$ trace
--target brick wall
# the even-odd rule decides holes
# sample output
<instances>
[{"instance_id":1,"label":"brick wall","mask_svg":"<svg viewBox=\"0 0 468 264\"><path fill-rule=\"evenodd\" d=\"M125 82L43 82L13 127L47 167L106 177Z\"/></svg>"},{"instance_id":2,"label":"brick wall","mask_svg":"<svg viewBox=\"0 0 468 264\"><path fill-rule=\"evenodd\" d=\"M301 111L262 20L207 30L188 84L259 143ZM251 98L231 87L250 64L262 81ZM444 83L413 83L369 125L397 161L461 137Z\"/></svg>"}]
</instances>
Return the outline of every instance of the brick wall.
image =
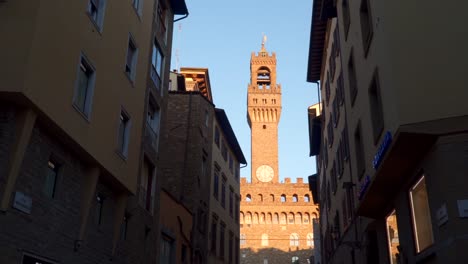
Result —
<instances>
[{"instance_id":1,"label":"brick wall","mask_svg":"<svg viewBox=\"0 0 468 264\"><path fill-rule=\"evenodd\" d=\"M284 183L247 183L244 178L241 182L241 193L242 197L241 206L241 235L245 235L246 241L241 246L241 263L263 263L266 258L269 264L282 263L291 263L293 257L299 257L299 263L307 263L307 259L313 255L313 244L307 244L307 235L313 233L312 219L317 218L318 212L317 207L312 204L312 196L308 188L308 184L302 183L302 179L298 179L297 183L291 183L290 179L286 178ZM290 238L292 234L298 234L298 245L292 244ZM268 243L262 246L262 235L268 235ZM286 201L281 203L281 195L286 195ZM297 195L297 202L293 201L293 195ZM285 223L282 220L282 214L286 215ZM303 199L307 194L309 203ZM251 198L250 202L246 200L248 194ZM274 220L276 213L278 216L278 222Z\"/></svg>"}]
</instances>

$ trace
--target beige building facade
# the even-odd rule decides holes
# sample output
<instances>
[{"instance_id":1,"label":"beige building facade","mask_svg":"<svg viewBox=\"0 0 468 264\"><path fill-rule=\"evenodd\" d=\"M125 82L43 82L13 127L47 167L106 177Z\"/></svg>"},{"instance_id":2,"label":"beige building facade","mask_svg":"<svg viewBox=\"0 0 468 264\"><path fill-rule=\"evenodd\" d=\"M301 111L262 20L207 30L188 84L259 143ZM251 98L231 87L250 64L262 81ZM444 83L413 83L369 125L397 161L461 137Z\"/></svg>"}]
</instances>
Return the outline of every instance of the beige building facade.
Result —
<instances>
[{"instance_id":1,"label":"beige building facade","mask_svg":"<svg viewBox=\"0 0 468 264\"><path fill-rule=\"evenodd\" d=\"M251 129L251 179L249 183L244 177L241 181L240 233L241 263L308 263L314 253L313 223L318 216L318 212L312 202L311 195L307 183L304 183L302 178L298 178L294 184L290 178L286 178L284 183L279 181L278 158L278 125L280 118L282 106L281 99L281 88L276 79L276 53L269 54L262 42L261 50L257 53L252 53L250 62L251 78L247 94L248 122Z\"/></svg>"},{"instance_id":2,"label":"beige building facade","mask_svg":"<svg viewBox=\"0 0 468 264\"><path fill-rule=\"evenodd\" d=\"M466 201L464 172L466 168L467 122L468 109L464 101L468 94L463 87L468 80L459 70L467 67L463 47L467 44L466 29L461 21L463 5L449 3L441 14L436 1L426 2L424 9L414 5L404 6L398 1L384 3L368 0L354 2L345 0L334 2L326 0L314 2L309 57L308 82L319 82L323 109L319 118L322 125L321 133L315 133L314 137L320 138L320 149L312 153L317 156L317 170L315 191L319 193L322 254L322 263L464 263L468 261L468 254L459 248L466 248L467 242L460 237L467 231L464 209ZM442 24L450 26L442 30Z\"/></svg>"},{"instance_id":3,"label":"beige building facade","mask_svg":"<svg viewBox=\"0 0 468 264\"><path fill-rule=\"evenodd\" d=\"M45 1L3 1L0 5L0 21L3 26L0 30L5 41L0 44L2 61L0 80L0 224L0 240L4 242L0 254L0 263L111 263L155 262L159 255L158 245L159 233L155 189L150 185L144 193L141 187L142 177L147 173L153 176L156 170L149 172L146 160L157 158L151 155L144 159L142 146L147 143L144 139L144 131L147 123L146 102L151 89L150 76L159 77L158 90L160 96L167 92L174 15L189 15L184 1L133 1L123 2L90 0L64 4ZM150 251L140 246L145 240ZM156 66L156 76L151 70L152 64Z\"/></svg>"}]
</instances>

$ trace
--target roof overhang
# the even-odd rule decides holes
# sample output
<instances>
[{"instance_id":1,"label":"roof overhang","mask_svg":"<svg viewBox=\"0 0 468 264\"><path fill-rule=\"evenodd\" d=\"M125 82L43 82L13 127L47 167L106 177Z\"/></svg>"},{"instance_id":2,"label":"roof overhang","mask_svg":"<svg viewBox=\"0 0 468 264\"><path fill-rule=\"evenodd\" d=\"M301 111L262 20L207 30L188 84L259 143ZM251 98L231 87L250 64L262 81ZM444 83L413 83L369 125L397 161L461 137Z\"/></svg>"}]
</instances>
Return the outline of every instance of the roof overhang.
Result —
<instances>
[{"instance_id":1,"label":"roof overhang","mask_svg":"<svg viewBox=\"0 0 468 264\"><path fill-rule=\"evenodd\" d=\"M309 50L307 77L307 82L316 82L320 80L321 69L322 65L323 55L326 34L327 22L329 18L336 17L337 14L335 5L333 0L317 0L313 2L313 6L310 37Z\"/></svg>"},{"instance_id":2,"label":"roof overhang","mask_svg":"<svg viewBox=\"0 0 468 264\"><path fill-rule=\"evenodd\" d=\"M186 5L185 0L170 0L170 2L172 9L174 13L174 15L186 15L188 14L188 10Z\"/></svg>"},{"instance_id":3,"label":"roof overhang","mask_svg":"<svg viewBox=\"0 0 468 264\"><path fill-rule=\"evenodd\" d=\"M236 157L240 164L247 164L246 160L232 128L225 112L223 109L215 108L215 113L218 123L220 126L228 143Z\"/></svg>"}]
</instances>

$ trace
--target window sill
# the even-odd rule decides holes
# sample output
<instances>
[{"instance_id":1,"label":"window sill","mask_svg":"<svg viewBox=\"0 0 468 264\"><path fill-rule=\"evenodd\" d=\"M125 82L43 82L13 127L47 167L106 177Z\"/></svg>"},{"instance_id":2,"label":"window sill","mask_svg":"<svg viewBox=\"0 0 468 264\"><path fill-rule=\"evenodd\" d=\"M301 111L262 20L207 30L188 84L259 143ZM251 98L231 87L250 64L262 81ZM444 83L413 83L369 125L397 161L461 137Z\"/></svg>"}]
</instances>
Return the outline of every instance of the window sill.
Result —
<instances>
[{"instance_id":1,"label":"window sill","mask_svg":"<svg viewBox=\"0 0 468 264\"><path fill-rule=\"evenodd\" d=\"M74 109L80 116L84 118L87 123L90 123L91 122L89 116L82 112L80 108L74 103L72 105Z\"/></svg>"},{"instance_id":2,"label":"window sill","mask_svg":"<svg viewBox=\"0 0 468 264\"><path fill-rule=\"evenodd\" d=\"M432 245L420 252L416 254L415 258L415 262L416 264L421 263L427 263L425 262L432 258L433 258L437 255L436 250L435 244L432 244Z\"/></svg>"},{"instance_id":3,"label":"window sill","mask_svg":"<svg viewBox=\"0 0 468 264\"><path fill-rule=\"evenodd\" d=\"M99 35L102 36L102 26L101 28L98 24L90 14L89 12L86 12L86 14L90 20L92 24L96 30Z\"/></svg>"}]
</instances>

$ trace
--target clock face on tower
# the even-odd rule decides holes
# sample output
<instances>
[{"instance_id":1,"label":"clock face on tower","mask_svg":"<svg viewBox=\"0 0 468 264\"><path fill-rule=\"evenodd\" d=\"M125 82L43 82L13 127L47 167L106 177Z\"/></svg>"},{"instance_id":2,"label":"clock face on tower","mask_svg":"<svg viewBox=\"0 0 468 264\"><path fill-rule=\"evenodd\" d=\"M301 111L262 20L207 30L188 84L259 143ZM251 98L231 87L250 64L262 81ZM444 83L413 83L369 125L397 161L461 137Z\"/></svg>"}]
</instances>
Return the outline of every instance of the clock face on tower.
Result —
<instances>
[{"instance_id":1,"label":"clock face on tower","mask_svg":"<svg viewBox=\"0 0 468 264\"><path fill-rule=\"evenodd\" d=\"M259 181L264 182L269 182L273 179L274 175L274 171L273 168L267 165L262 165L258 167L256 171L256 176Z\"/></svg>"}]
</instances>

